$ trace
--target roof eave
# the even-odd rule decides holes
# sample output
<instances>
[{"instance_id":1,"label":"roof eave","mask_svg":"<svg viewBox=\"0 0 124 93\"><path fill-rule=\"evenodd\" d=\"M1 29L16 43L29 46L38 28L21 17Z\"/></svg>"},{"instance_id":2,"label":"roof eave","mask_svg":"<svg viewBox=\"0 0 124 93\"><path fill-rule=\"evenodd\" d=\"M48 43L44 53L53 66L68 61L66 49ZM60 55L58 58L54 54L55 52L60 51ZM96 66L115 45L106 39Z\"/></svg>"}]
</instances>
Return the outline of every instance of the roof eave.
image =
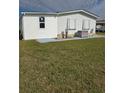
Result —
<instances>
[{"instance_id":1,"label":"roof eave","mask_svg":"<svg viewBox=\"0 0 124 93\"><path fill-rule=\"evenodd\" d=\"M48 12L50 13L46 12L21 12L21 14L26 15L60 15L64 14L77 13L84 13L95 18L96 19L98 19L100 17L90 12L82 10L76 10L74 11L70 11L64 12L52 13Z\"/></svg>"},{"instance_id":2,"label":"roof eave","mask_svg":"<svg viewBox=\"0 0 124 93\"><path fill-rule=\"evenodd\" d=\"M22 15L56 15L58 13L52 13L40 12L21 12Z\"/></svg>"},{"instance_id":3,"label":"roof eave","mask_svg":"<svg viewBox=\"0 0 124 93\"><path fill-rule=\"evenodd\" d=\"M95 18L96 19L100 17L92 13L84 11L85 10L77 10L75 11L62 12L58 13L59 15L72 13L80 13L78 12L83 13L84 13L89 15Z\"/></svg>"}]
</instances>

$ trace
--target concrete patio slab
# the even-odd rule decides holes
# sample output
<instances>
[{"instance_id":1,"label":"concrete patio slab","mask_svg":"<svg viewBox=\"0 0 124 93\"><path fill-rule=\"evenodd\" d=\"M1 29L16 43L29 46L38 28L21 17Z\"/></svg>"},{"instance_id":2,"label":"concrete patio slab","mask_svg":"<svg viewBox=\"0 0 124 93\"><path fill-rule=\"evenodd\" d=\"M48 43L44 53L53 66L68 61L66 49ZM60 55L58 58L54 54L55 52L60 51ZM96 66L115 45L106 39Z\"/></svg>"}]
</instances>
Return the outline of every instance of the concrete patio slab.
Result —
<instances>
[{"instance_id":1,"label":"concrete patio slab","mask_svg":"<svg viewBox=\"0 0 124 93\"><path fill-rule=\"evenodd\" d=\"M92 35L94 36L82 37L83 38L77 37L72 38L58 39L52 38L38 39L36 40L37 42L42 43L57 42L70 40L77 40L84 39L97 38L104 38L106 36L102 35Z\"/></svg>"}]
</instances>

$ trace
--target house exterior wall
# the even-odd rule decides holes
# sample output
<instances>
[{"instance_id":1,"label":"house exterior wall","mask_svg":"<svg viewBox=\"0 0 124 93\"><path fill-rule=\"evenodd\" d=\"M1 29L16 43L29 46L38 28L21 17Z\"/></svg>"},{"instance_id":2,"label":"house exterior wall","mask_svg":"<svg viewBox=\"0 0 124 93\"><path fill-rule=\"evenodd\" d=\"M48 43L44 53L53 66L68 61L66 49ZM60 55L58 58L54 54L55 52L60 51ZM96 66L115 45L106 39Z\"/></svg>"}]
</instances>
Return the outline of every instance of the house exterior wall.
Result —
<instances>
[{"instance_id":1,"label":"house exterior wall","mask_svg":"<svg viewBox=\"0 0 124 93\"><path fill-rule=\"evenodd\" d=\"M87 21L87 19L90 24L89 25L89 30L90 28L89 32L90 34L90 30L93 29L93 33L95 33L96 23L96 19L92 18L91 17L81 13L75 13L71 14L67 14L55 16L56 15L24 15L22 18L22 24L23 36L24 40L33 39L48 38L57 38L62 32L66 33L65 32L67 28L67 20L71 18L70 23L74 21L71 20L74 20L75 24L69 24L76 27L74 28L76 29L72 29L68 30L68 35L70 35L74 36L74 35L77 31L82 30L82 23L83 21ZM39 17L45 17L45 28L40 28L40 26Z\"/></svg>"},{"instance_id":2,"label":"house exterior wall","mask_svg":"<svg viewBox=\"0 0 124 93\"><path fill-rule=\"evenodd\" d=\"M55 16L50 16L44 15L46 16L41 15L41 16L23 16L22 20L23 24L22 22L23 26L22 25L23 30L23 34L24 40L33 39L48 38L56 38L57 36L57 17ZM43 16L44 18L45 16L45 28L40 28L39 23L40 25L39 21L39 17Z\"/></svg>"},{"instance_id":3,"label":"house exterior wall","mask_svg":"<svg viewBox=\"0 0 124 93\"><path fill-rule=\"evenodd\" d=\"M90 21L90 29L92 29L93 29L93 33L95 33L96 20L95 19L82 14L78 13L74 14L70 14L62 15L58 17L58 34L60 34L64 31L65 32L67 25L67 20L70 19L74 20L72 19L76 20L75 24L76 22L75 26L76 24L76 29L74 30L68 30L68 34L73 35L79 30L82 30L82 23L83 19L85 22L86 20ZM89 31L88 33L90 33L90 30Z\"/></svg>"}]
</instances>

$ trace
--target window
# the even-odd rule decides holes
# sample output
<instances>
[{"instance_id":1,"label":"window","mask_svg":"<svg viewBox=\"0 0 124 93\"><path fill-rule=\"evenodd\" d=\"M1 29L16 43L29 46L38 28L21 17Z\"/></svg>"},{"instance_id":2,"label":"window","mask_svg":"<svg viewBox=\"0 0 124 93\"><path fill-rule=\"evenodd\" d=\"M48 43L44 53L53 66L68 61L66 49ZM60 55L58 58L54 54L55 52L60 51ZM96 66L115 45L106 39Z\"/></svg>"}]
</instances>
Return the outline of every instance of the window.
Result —
<instances>
[{"instance_id":1,"label":"window","mask_svg":"<svg viewBox=\"0 0 124 93\"><path fill-rule=\"evenodd\" d=\"M45 24L44 23L40 23L40 28L45 28Z\"/></svg>"},{"instance_id":2,"label":"window","mask_svg":"<svg viewBox=\"0 0 124 93\"><path fill-rule=\"evenodd\" d=\"M44 17L40 17L39 20L39 22L45 22L45 18Z\"/></svg>"},{"instance_id":3,"label":"window","mask_svg":"<svg viewBox=\"0 0 124 93\"><path fill-rule=\"evenodd\" d=\"M45 28L45 18L44 17L40 17L39 20L39 24L40 28Z\"/></svg>"},{"instance_id":4,"label":"window","mask_svg":"<svg viewBox=\"0 0 124 93\"><path fill-rule=\"evenodd\" d=\"M83 20L83 29L90 29L90 20Z\"/></svg>"},{"instance_id":5,"label":"window","mask_svg":"<svg viewBox=\"0 0 124 93\"><path fill-rule=\"evenodd\" d=\"M76 30L76 19L67 19L67 29L72 30Z\"/></svg>"}]
</instances>

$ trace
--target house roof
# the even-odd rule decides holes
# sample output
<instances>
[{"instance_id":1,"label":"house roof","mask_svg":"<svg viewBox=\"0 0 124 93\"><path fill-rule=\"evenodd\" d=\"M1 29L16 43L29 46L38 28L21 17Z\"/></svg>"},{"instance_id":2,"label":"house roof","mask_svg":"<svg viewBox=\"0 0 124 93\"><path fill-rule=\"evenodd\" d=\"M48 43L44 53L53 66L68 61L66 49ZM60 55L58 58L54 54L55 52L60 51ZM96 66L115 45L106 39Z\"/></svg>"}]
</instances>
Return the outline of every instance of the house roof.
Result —
<instances>
[{"instance_id":1,"label":"house roof","mask_svg":"<svg viewBox=\"0 0 124 93\"><path fill-rule=\"evenodd\" d=\"M100 23L105 24L105 20L104 19L102 20L97 20L96 23Z\"/></svg>"},{"instance_id":2,"label":"house roof","mask_svg":"<svg viewBox=\"0 0 124 93\"><path fill-rule=\"evenodd\" d=\"M98 17L100 17L95 14L85 10L73 10L71 11L56 12L21 12L21 14L26 15L62 15L66 14L79 13L83 13L88 15L97 19Z\"/></svg>"}]
</instances>

